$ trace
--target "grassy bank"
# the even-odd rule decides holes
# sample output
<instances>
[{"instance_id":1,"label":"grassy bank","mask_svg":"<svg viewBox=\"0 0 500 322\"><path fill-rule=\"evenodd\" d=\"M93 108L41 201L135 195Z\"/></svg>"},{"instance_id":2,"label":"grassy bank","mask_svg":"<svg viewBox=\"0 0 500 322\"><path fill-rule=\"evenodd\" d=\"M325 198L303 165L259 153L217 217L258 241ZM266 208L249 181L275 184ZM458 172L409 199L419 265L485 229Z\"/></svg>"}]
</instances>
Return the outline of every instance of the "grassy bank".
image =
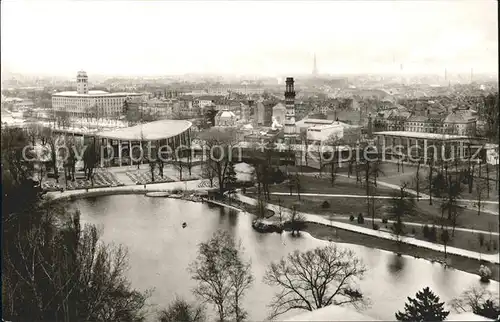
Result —
<instances>
[{"instance_id":1,"label":"grassy bank","mask_svg":"<svg viewBox=\"0 0 500 322\"><path fill-rule=\"evenodd\" d=\"M450 240L448 241L447 246L454 247L487 254L498 254L498 236L487 234L488 233L483 234L483 239L481 244L479 234L477 233L456 230L453 237L451 230L449 230ZM423 226L405 225L404 231L412 237L420 240L431 241L424 236ZM335 221L343 222L362 227L368 228L372 228L372 223L371 218L365 218L365 222L359 225L355 219L352 223L349 219L337 218ZM433 242L441 243L441 231L440 226L436 226L436 241ZM385 224L380 222L375 222L380 228L391 229L392 224L390 223ZM429 229L430 229L432 225L428 225Z\"/></svg>"},{"instance_id":2,"label":"grassy bank","mask_svg":"<svg viewBox=\"0 0 500 322\"><path fill-rule=\"evenodd\" d=\"M305 230L314 237L325 240L330 240L336 242L347 243L370 247L410 256L417 258L422 258L431 261L435 261L444 262L444 253L402 243L398 245L395 241L375 237L354 232L314 223L308 223ZM480 266L482 262L478 260L448 254L446 262L451 267L474 274L477 274ZM492 280L500 281L500 266L488 263L487 265L492 271Z\"/></svg>"},{"instance_id":3,"label":"grassy bank","mask_svg":"<svg viewBox=\"0 0 500 322\"><path fill-rule=\"evenodd\" d=\"M366 198L347 198L335 197L313 196L301 196L300 202L297 195L271 195L269 203L276 204L281 203L283 207L290 208L294 205L298 205L300 210L324 216L328 219L333 213L345 216L363 214L366 218L367 208L367 203ZM422 200L416 203L416 211L412 215L404 217L404 221L440 226L441 222L447 226L452 226L451 222L447 218L446 212L442 221L438 201L429 206L429 200ZM498 220L499 217L488 213L482 213L479 217L476 211L468 209L463 209L458 218L457 227L497 232L499 231ZM375 199L375 218L383 219L387 214L386 210L390 203L390 199ZM328 201L330 206L327 209L322 206L324 201ZM256 194L246 193L251 197L256 198Z\"/></svg>"},{"instance_id":4,"label":"grassy bank","mask_svg":"<svg viewBox=\"0 0 500 322\"><path fill-rule=\"evenodd\" d=\"M436 264L444 263L445 257L443 252L437 251L408 244L400 243L390 240L347 230L340 229L333 227L316 223L307 223L304 230L316 238L344 243L354 244L379 249L423 259L433 262L440 262ZM487 265L492 271L492 280L500 281L500 266L470 258L451 254L447 254L446 263L451 267L477 275L481 263ZM462 232L455 232L456 241L454 245L456 247L467 249L467 247L462 247L467 241L463 241ZM255 207L249 206L244 206L240 204L239 208L245 208L246 211L255 214ZM415 227L416 235L416 239L421 235L422 227ZM363 226L371 225L368 219ZM485 236L485 242L489 240L489 236ZM274 215L270 220L277 219ZM483 252L488 253L484 247ZM422 235L420 239L425 240ZM493 254L493 251L488 252Z\"/></svg>"},{"instance_id":5,"label":"grassy bank","mask_svg":"<svg viewBox=\"0 0 500 322\"><path fill-rule=\"evenodd\" d=\"M333 186L331 185L330 173L323 173L322 177L318 177L303 175L299 175L299 177L301 192L308 193L340 194L349 194L362 195L366 194L366 188L360 183L356 184L355 177L351 178L346 178L341 176L337 176ZM374 190L374 195L386 196L390 196L394 190L383 186L379 186L370 188ZM289 184L286 182L269 186L270 192L289 192ZM256 192L257 188L251 188L246 190ZM293 192L296 193L296 187L293 187Z\"/></svg>"}]
</instances>

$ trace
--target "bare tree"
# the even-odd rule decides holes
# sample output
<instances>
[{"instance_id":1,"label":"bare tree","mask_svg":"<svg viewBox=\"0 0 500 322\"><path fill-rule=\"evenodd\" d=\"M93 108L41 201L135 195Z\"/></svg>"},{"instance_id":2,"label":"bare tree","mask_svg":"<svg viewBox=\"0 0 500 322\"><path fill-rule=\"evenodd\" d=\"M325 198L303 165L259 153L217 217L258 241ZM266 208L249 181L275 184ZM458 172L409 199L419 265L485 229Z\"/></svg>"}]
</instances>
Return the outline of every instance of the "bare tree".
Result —
<instances>
[{"instance_id":1,"label":"bare tree","mask_svg":"<svg viewBox=\"0 0 500 322\"><path fill-rule=\"evenodd\" d=\"M208 158L203 162L202 167L202 177L209 180L210 184L210 187L213 187L214 180L215 174L213 170L214 166L213 166L208 163L215 162Z\"/></svg>"},{"instance_id":2,"label":"bare tree","mask_svg":"<svg viewBox=\"0 0 500 322\"><path fill-rule=\"evenodd\" d=\"M451 221L453 229L452 230L452 236L454 237L455 228L458 221L458 218L461 213L462 209L458 204L458 200L461 196L462 188L459 183L453 182L450 181L446 190L445 191L445 195L443 199L440 207L441 207L442 212L447 211L448 213L448 220Z\"/></svg>"},{"instance_id":3,"label":"bare tree","mask_svg":"<svg viewBox=\"0 0 500 322\"><path fill-rule=\"evenodd\" d=\"M297 208L297 205L292 205L292 210L290 214L289 225L291 229L292 233L293 236L300 234L300 231L304 229L305 227L305 219L304 215L299 212Z\"/></svg>"},{"instance_id":4,"label":"bare tree","mask_svg":"<svg viewBox=\"0 0 500 322\"><path fill-rule=\"evenodd\" d=\"M263 196L259 195L258 197L257 204L257 217L261 219L266 218L268 214L268 205L265 198Z\"/></svg>"},{"instance_id":5,"label":"bare tree","mask_svg":"<svg viewBox=\"0 0 500 322\"><path fill-rule=\"evenodd\" d=\"M446 229L441 228L441 242L442 240L444 247L444 251L445 259L446 261L447 255L447 244L448 244L450 240L450 236L448 230Z\"/></svg>"},{"instance_id":6,"label":"bare tree","mask_svg":"<svg viewBox=\"0 0 500 322\"><path fill-rule=\"evenodd\" d=\"M482 182L481 180L478 180L476 184L475 190L476 202L473 204L477 207L477 211L478 217L481 213L481 210L484 205L483 206L483 202L486 196L485 195L485 186Z\"/></svg>"},{"instance_id":7,"label":"bare tree","mask_svg":"<svg viewBox=\"0 0 500 322\"><path fill-rule=\"evenodd\" d=\"M309 147L308 142L307 136L307 132L305 131L301 131L299 135L302 142L302 144L301 151L305 151L302 153L305 153L304 156L306 166L308 166Z\"/></svg>"},{"instance_id":8,"label":"bare tree","mask_svg":"<svg viewBox=\"0 0 500 322\"><path fill-rule=\"evenodd\" d=\"M429 205L432 205L432 196L433 192L432 190L433 172L434 163L433 158L435 156L431 156L431 157L428 162L429 169L427 181L428 185L429 201Z\"/></svg>"},{"instance_id":9,"label":"bare tree","mask_svg":"<svg viewBox=\"0 0 500 322\"><path fill-rule=\"evenodd\" d=\"M50 153L50 162L51 166L53 169L56 182L59 182L58 159L58 153L57 149L59 137L55 134L53 132L50 128L44 128L42 132L41 137L42 144L46 143L49 147Z\"/></svg>"},{"instance_id":10,"label":"bare tree","mask_svg":"<svg viewBox=\"0 0 500 322\"><path fill-rule=\"evenodd\" d=\"M227 129L211 128L199 134L199 138L204 142L209 152L209 157L215 162L208 162L207 164L211 169L218 180L219 192L222 195L225 189L225 185L228 178L227 171L230 163L235 161L239 156L237 155L233 155L234 149L239 142L237 135L236 130L232 129Z\"/></svg>"},{"instance_id":11,"label":"bare tree","mask_svg":"<svg viewBox=\"0 0 500 322\"><path fill-rule=\"evenodd\" d=\"M490 182L489 176L490 178L489 166L487 162L486 163L486 184L487 196L489 199L490 191L490 184L489 180Z\"/></svg>"},{"instance_id":12,"label":"bare tree","mask_svg":"<svg viewBox=\"0 0 500 322\"><path fill-rule=\"evenodd\" d=\"M33 124L29 124L26 128L25 127L28 138L28 139L32 146L35 146L37 142L40 138L41 133L43 129L43 126L37 123L31 123Z\"/></svg>"},{"instance_id":13,"label":"bare tree","mask_svg":"<svg viewBox=\"0 0 500 322\"><path fill-rule=\"evenodd\" d=\"M91 142L85 147L83 155L84 168L84 172L86 176L86 179L91 181L92 187L94 184L94 171L98 164L99 156L98 149L96 145L95 139Z\"/></svg>"},{"instance_id":14,"label":"bare tree","mask_svg":"<svg viewBox=\"0 0 500 322\"><path fill-rule=\"evenodd\" d=\"M233 289L232 296L233 302L232 300L231 312L234 316L234 321L241 322L245 320L248 314L242 307L242 300L244 297L245 293L251 286L254 280L251 270L251 266L250 262L246 262L241 259L241 256L236 256L238 257L233 258L233 262L229 269L229 274Z\"/></svg>"},{"instance_id":15,"label":"bare tree","mask_svg":"<svg viewBox=\"0 0 500 322\"><path fill-rule=\"evenodd\" d=\"M182 158L181 151L178 149L172 153L171 158L172 166L173 164L174 168L178 170L179 174L179 181L182 181L183 179L182 174L183 176L184 168L184 162Z\"/></svg>"},{"instance_id":16,"label":"bare tree","mask_svg":"<svg viewBox=\"0 0 500 322\"><path fill-rule=\"evenodd\" d=\"M293 180L294 182L297 193L298 199L300 202L301 198L302 185L301 183L300 176L296 173Z\"/></svg>"},{"instance_id":17,"label":"bare tree","mask_svg":"<svg viewBox=\"0 0 500 322\"><path fill-rule=\"evenodd\" d=\"M420 181L421 183L420 170L421 163L422 161L420 157L417 162L417 169L416 173L414 177L414 183L415 181L417 195L416 196L416 201L419 201L420 195Z\"/></svg>"},{"instance_id":18,"label":"bare tree","mask_svg":"<svg viewBox=\"0 0 500 322\"><path fill-rule=\"evenodd\" d=\"M497 319L500 314L500 306L499 302L498 293L494 294L484 288L480 287L471 287L460 295L459 297L452 300L450 304L453 309L457 312L472 312L475 314L483 316L490 319Z\"/></svg>"},{"instance_id":19,"label":"bare tree","mask_svg":"<svg viewBox=\"0 0 500 322\"><path fill-rule=\"evenodd\" d=\"M273 301L269 305L271 309L270 318L274 318L291 310L300 309L310 311L330 305L336 305L351 304L355 305L363 303L363 296L356 288L356 279L363 277L366 270L360 259L358 259L353 251L339 248L335 245L330 245L314 249L303 253L296 251L283 258L279 262L270 264L265 274L264 283L279 288L279 292L275 294Z\"/></svg>"},{"instance_id":20,"label":"bare tree","mask_svg":"<svg viewBox=\"0 0 500 322\"><path fill-rule=\"evenodd\" d=\"M217 231L210 240L200 245L197 259L190 265L189 270L194 280L198 282L197 286L193 291L196 296L205 301L214 305L218 314L218 322L237 320L242 321L246 314L241 305L241 301L245 292L251 285L253 281L253 277L250 270L250 263L244 261L241 257L241 248L240 244L236 244L230 235L226 232L222 231Z\"/></svg>"},{"instance_id":21,"label":"bare tree","mask_svg":"<svg viewBox=\"0 0 500 322\"><path fill-rule=\"evenodd\" d=\"M57 124L60 127L65 128L71 125L69 113L67 111L61 110L63 111L56 111L55 113Z\"/></svg>"},{"instance_id":22,"label":"bare tree","mask_svg":"<svg viewBox=\"0 0 500 322\"><path fill-rule=\"evenodd\" d=\"M27 221L25 215L22 224L17 217L9 221L4 231L9 235L9 243L3 251L2 265L3 281L8 281L5 287L4 300L3 314L5 318L32 321L38 320L47 321L142 321L145 316L144 310L148 294L139 292L131 288L124 274L128 266L127 251L121 246L108 246L99 241L99 234L96 227L89 225L82 229L78 212L72 213L67 212L65 205L43 204L29 207L29 214L35 216Z\"/></svg>"},{"instance_id":23,"label":"bare tree","mask_svg":"<svg viewBox=\"0 0 500 322\"><path fill-rule=\"evenodd\" d=\"M278 213L280 224L282 224L283 220L283 212L284 214L282 203L282 201L279 197L278 199Z\"/></svg>"},{"instance_id":24,"label":"bare tree","mask_svg":"<svg viewBox=\"0 0 500 322\"><path fill-rule=\"evenodd\" d=\"M334 185L337 175L337 168L336 166L338 162L339 158L339 146L343 145L344 143L342 139L339 139L337 135L335 134L336 135L332 135L327 139L326 143L327 143L329 147L332 147L332 150L327 152L327 159L331 160L330 161L329 163L330 167L330 179L332 186Z\"/></svg>"},{"instance_id":25,"label":"bare tree","mask_svg":"<svg viewBox=\"0 0 500 322\"><path fill-rule=\"evenodd\" d=\"M160 311L158 315L158 322L206 322L206 313L204 307L189 303L183 299L177 297L169 306L168 308Z\"/></svg>"},{"instance_id":26,"label":"bare tree","mask_svg":"<svg viewBox=\"0 0 500 322\"><path fill-rule=\"evenodd\" d=\"M404 230L403 217L413 214L415 211L415 201L413 198L413 196L406 191L407 187L407 183L403 183L400 187L400 192L393 194L393 197L390 202L390 206L388 210L389 215L396 219L392 229L394 234L397 237L398 245L400 245L400 236L404 234Z\"/></svg>"}]
</instances>

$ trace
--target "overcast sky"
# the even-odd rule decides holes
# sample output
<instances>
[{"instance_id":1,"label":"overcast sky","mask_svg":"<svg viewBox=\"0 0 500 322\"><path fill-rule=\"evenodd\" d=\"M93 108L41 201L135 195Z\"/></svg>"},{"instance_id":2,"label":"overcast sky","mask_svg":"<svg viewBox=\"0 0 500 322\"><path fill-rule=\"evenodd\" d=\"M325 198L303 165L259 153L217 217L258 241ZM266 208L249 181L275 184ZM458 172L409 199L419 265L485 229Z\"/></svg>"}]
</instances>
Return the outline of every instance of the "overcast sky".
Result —
<instances>
[{"instance_id":1,"label":"overcast sky","mask_svg":"<svg viewBox=\"0 0 500 322\"><path fill-rule=\"evenodd\" d=\"M98 1L2 0L1 23L2 65L11 71L73 76L80 68L91 74L154 75L193 73L226 73L241 74L254 73L267 75L311 73L313 65L313 54L317 53L318 71L326 73L356 73L399 72L402 63L406 73L420 72L443 73L446 67L448 71L467 72L473 67L475 72L496 72L498 68L497 4L494 0L414 1L273 1L151 1Z\"/></svg>"}]
</instances>

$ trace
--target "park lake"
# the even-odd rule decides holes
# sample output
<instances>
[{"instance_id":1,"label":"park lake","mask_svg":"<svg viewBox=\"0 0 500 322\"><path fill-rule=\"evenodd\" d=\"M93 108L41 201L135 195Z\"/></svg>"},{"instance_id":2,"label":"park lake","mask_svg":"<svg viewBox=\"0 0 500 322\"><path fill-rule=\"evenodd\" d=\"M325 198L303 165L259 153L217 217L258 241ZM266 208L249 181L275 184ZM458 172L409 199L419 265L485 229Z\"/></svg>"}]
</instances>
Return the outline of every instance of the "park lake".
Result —
<instances>
[{"instance_id":1,"label":"park lake","mask_svg":"<svg viewBox=\"0 0 500 322\"><path fill-rule=\"evenodd\" d=\"M117 195L83 199L74 202L74 206L80 210L82 223L96 224L102 230L102 239L108 243L123 244L128 248L130 269L127 274L133 286L139 290L154 289L150 299L152 320L156 311L166 307L177 295L188 300L196 300L190 291L195 285L187 270L188 265L196 258L199 243L206 241L219 229L227 231L236 239L241 240L245 256L251 259L253 273L255 281L245 298L245 308L249 313L248 319L253 321L266 319L268 312L267 306L273 297L274 290L262 282L262 278L268 265L295 250L306 250L324 245L329 242L313 238L305 232L299 237L292 237L289 233L277 234L261 234L254 231L251 226L252 216L242 212L200 203L164 198L149 198L142 195ZM443 301L449 301L471 286L480 286L479 276L449 268L445 268L440 264L363 246L348 244L338 245L352 249L363 261L368 270L363 279L359 281L359 286L365 297L369 298L371 304L363 313L381 320L393 320L395 312L402 309L408 296L412 296L419 290L428 285ZM492 281L486 287L493 291L499 288L498 282ZM290 312L281 319L298 313Z\"/></svg>"}]
</instances>

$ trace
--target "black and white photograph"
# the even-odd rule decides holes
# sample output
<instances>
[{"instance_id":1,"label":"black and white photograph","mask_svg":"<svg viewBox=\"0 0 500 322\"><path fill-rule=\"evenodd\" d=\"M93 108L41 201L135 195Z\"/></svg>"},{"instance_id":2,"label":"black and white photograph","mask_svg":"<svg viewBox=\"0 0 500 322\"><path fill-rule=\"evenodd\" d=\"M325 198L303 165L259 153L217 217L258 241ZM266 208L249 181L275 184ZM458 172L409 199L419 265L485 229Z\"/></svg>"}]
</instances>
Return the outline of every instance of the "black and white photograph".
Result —
<instances>
[{"instance_id":1,"label":"black and white photograph","mask_svg":"<svg viewBox=\"0 0 500 322\"><path fill-rule=\"evenodd\" d=\"M492 0L91 0L2 0L1 5L1 185L2 197L1 248L2 322L185 322L334 321L500 321L498 1Z\"/></svg>"}]
</instances>

